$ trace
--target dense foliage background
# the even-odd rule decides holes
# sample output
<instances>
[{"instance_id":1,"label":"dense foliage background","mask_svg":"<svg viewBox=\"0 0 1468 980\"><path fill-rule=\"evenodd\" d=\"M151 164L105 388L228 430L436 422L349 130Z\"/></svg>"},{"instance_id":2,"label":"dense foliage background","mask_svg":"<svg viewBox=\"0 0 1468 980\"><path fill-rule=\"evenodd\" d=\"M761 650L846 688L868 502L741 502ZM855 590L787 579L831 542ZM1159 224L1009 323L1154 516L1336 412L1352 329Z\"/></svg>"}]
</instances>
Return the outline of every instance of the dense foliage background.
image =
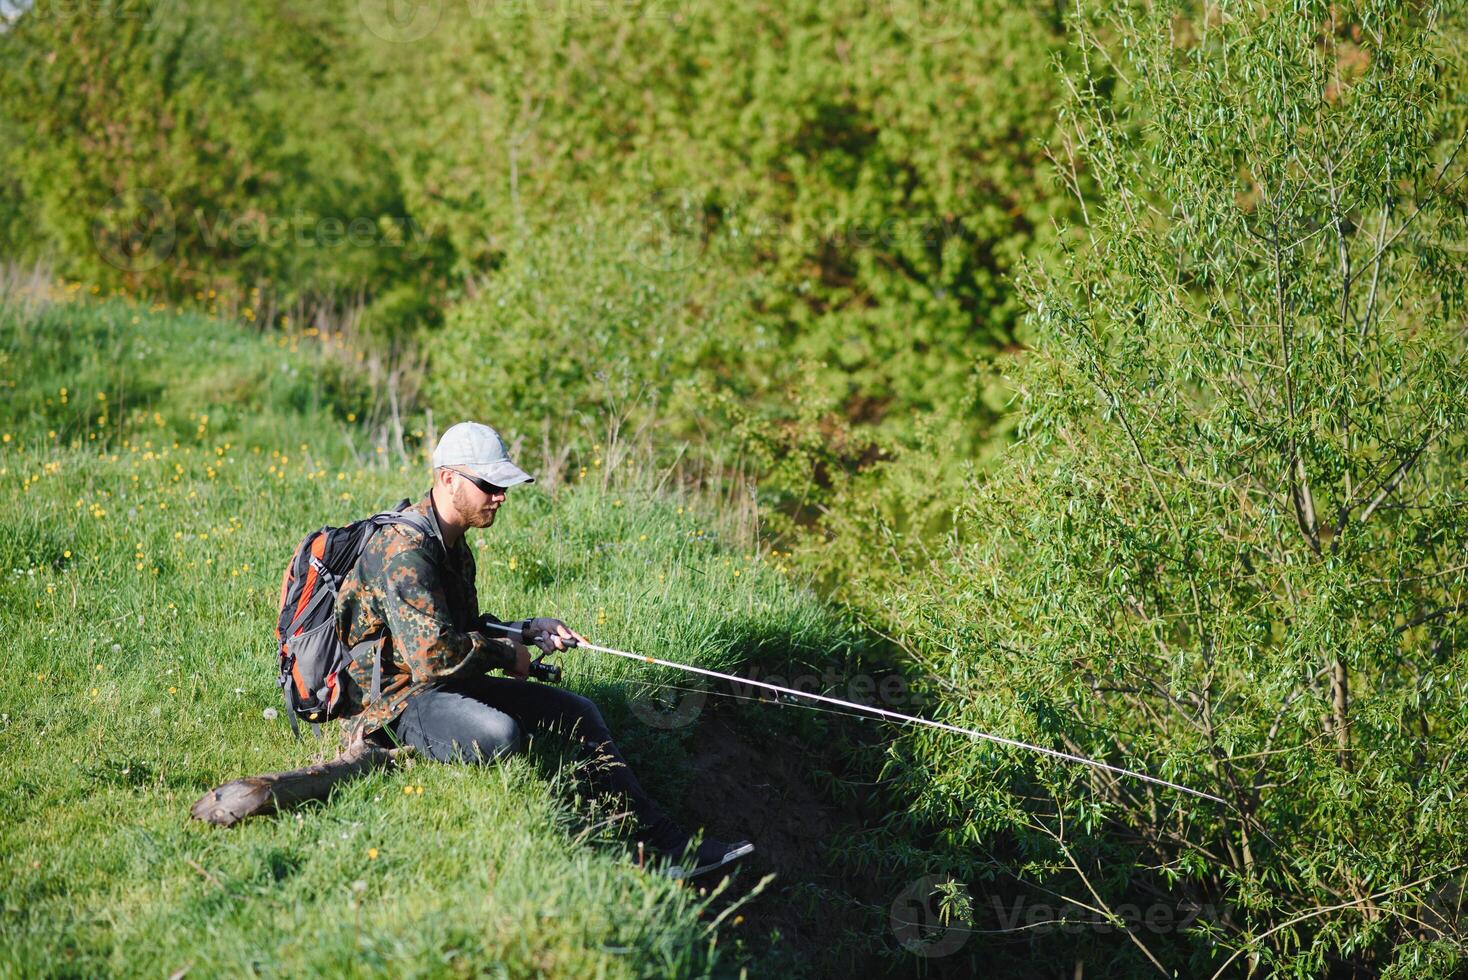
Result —
<instances>
[{"instance_id":1,"label":"dense foliage background","mask_svg":"<svg viewBox=\"0 0 1468 980\"><path fill-rule=\"evenodd\" d=\"M430 3L426 2L119 3L17 7L0 39L0 252L90 284L345 350L367 373L334 378L330 412L404 459L458 417L492 419L554 483L599 480L634 445L670 483L704 492L759 547L789 550L828 597L899 652L938 716L1166 774L1226 798L1222 807L916 734L859 750L883 773L894 816L871 841L887 867L924 870L971 940L913 960L936 971L1007 962L1069 976L1079 963L1104 973L1449 975L1463 963L1463 562L1465 118L1462 2L828 2ZM1162 910L1155 930L1124 909Z\"/></svg>"},{"instance_id":2,"label":"dense foliage background","mask_svg":"<svg viewBox=\"0 0 1468 980\"><path fill-rule=\"evenodd\" d=\"M13 23L3 45L7 254L44 256L85 281L209 303L263 324L325 304L380 341L418 341L430 353L429 402L537 436L548 422L562 443L580 435L582 412L606 413L609 399L659 421L662 439L707 442L733 425L763 474L769 502L792 514L847 473L897 451L934 420L962 459L990 445L1003 394L975 390L974 365L1012 341L1020 309L1010 273L1053 234L1052 219L1074 209L1040 165L1061 88L1050 61L1064 50L1059 15L1025 3L988 3L933 23L927 4L470 4L118 2L95 8L39 4Z\"/></svg>"},{"instance_id":3,"label":"dense foliage background","mask_svg":"<svg viewBox=\"0 0 1468 980\"><path fill-rule=\"evenodd\" d=\"M931 821L945 826L957 868L974 859L971 841L1012 840L1017 853L990 864L1040 888L1077 896L1101 918L1149 893L1219 911L1210 926L1219 948L1155 949L1135 935L1135 963L1200 977L1230 969L1305 977L1362 969L1412 977L1446 969L1460 956L1465 672L1464 457L1468 427L1464 332L1462 105L1436 99L1454 55L1432 44L1432 13L1366 3L1349 19L1322 7L1318 21L1290 8L1192 26L1129 10L1078 25L1080 41L1100 53L1099 31L1126 40L1124 58L1087 62L1064 109L1079 160L1099 186L1084 218L1085 241L1025 284L1038 335L1034 352L1008 365L1022 404L1021 437L991 478L974 483L960 511L965 540L919 570L917 587L872 594L952 693L940 702L949 719L1113 759L1150 760L1188 785L1209 787L1229 802L1217 808L1084 772L1045 769L933 738L913 739L913 766L895 770ZM1123 101L1098 95L1107 82L1128 87Z\"/></svg>"}]
</instances>

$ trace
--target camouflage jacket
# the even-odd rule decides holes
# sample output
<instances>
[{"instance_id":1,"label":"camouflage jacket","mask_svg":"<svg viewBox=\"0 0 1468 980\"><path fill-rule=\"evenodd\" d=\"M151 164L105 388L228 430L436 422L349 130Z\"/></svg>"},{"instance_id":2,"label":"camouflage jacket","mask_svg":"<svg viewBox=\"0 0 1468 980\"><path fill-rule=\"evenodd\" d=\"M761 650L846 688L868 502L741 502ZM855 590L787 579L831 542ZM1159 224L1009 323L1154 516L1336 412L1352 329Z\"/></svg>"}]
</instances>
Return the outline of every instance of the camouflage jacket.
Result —
<instances>
[{"instance_id":1,"label":"camouflage jacket","mask_svg":"<svg viewBox=\"0 0 1468 980\"><path fill-rule=\"evenodd\" d=\"M372 645L361 648L348 670L356 689L350 695L360 703L361 711L343 720L343 743L384 727L400 714L408 697L430 685L513 665L514 651L506 639L488 636L476 628L480 617L476 592L476 563L463 538L451 549L445 549L431 492L406 510L427 517L434 533L427 537L404 525L387 525L375 533L339 589L335 611L338 634L349 649L374 638L381 647L381 697L371 698Z\"/></svg>"}]
</instances>

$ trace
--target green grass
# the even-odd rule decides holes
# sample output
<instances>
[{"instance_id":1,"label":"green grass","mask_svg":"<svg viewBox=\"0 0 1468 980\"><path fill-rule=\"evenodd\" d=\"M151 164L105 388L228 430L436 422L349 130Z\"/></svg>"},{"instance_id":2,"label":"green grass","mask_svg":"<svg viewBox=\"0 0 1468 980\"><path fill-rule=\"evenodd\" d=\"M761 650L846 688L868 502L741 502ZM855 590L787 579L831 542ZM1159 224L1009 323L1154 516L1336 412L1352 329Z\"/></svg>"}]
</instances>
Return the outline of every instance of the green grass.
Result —
<instances>
[{"instance_id":1,"label":"green grass","mask_svg":"<svg viewBox=\"0 0 1468 980\"><path fill-rule=\"evenodd\" d=\"M294 741L283 720L263 717L278 701L271 636L281 568L302 534L425 492L428 468L361 447L371 440L346 419L364 393L352 372L315 344L280 341L195 316L150 312L121 301L74 302L27 310L0 299L0 628L4 628L0 853L0 975L170 975L306 974L660 976L736 974L769 939L739 935L729 899L757 884L743 873L718 897L636 872L579 800L555 739L487 769L422 763L353 781L325 804L223 830L189 820L187 807L207 789L232 777L305 765L337 742ZM495 528L474 534L482 606L503 616L557 615L606 644L730 670L757 659L778 667L815 662L851 640L820 602L764 559L725 547L692 503L639 491L634 480L514 491ZM647 786L675 812L684 731L641 726L626 706L654 677L645 666L586 652L566 657L566 685L596 699ZM818 725L802 712L786 725Z\"/></svg>"}]
</instances>

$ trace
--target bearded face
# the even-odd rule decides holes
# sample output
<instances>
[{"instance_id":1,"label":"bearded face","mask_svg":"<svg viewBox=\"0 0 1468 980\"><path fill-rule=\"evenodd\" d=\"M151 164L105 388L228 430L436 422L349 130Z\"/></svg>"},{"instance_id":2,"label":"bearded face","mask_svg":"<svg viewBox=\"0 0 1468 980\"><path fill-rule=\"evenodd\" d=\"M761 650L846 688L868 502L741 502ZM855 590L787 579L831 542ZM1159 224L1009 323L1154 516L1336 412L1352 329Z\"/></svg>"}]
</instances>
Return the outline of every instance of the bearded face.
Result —
<instances>
[{"instance_id":1,"label":"bearded face","mask_svg":"<svg viewBox=\"0 0 1468 980\"><path fill-rule=\"evenodd\" d=\"M492 525L502 498L486 495L466 479L456 479L453 486L451 500L454 507L465 524L470 527L486 528Z\"/></svg>"}]
</instances>

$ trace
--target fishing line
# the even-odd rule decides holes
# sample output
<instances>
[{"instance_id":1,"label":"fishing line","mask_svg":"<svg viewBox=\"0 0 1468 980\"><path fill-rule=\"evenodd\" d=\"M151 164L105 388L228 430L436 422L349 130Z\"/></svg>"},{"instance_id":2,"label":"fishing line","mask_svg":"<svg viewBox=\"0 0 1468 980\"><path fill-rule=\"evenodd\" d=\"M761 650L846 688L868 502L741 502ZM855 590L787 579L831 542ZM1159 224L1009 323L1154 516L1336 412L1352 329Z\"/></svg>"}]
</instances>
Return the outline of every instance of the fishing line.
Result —
<instances>
[{"instance_id":1,"label":"fishing line","mask_svg":"<svg viewBox=\"0 0 1468 980\"><path fill-rule=\"evenodd\" d=\"M743 695L711 689L686 687L664 682L651 682L628 678L600 678L599 682L627 685L652 686L658 691L669 690L734 699L770 706L789 707L842 717L870 720L870 716L847 711L840 711L822 706L748 695Z\"/></svg>"},{"instance_id":2,"label":"fishing line","mask_svg":"<svg viewBox=\"0 0 1468 980\"><path fill-rule=\"evenodd\" d=\"M1093 759L960 726L903 714L885 709L751 679L746 679L721 672L603 646L589 642L576 642L576 647L639 662L663 666L731 682L731 684L766 689L774 692L867 712L886 719L929 727L999 744L1030 751L1061 760L1088 766L1117 775L1169 788L1230 807L1229 801L1220 797L1160 778ZM515 627L505 624L486 623L512 636L518 632Z\"/></svg>"}]
</instances>

